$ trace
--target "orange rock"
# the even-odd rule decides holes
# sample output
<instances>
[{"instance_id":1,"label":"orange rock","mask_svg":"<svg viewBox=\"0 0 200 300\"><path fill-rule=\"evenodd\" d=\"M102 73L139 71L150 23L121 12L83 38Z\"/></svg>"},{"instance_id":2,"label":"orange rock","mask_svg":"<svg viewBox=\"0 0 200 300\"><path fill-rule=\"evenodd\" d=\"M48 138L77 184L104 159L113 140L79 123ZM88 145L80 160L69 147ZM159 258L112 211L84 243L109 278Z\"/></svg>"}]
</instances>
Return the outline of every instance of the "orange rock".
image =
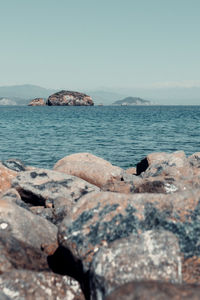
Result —
<instances>
[{"instance_id":1,"label":"orange rock","mask_svg":"<svg viewBox=\"0 0 200 300\"><path fill-rule=\"evenodd\" d=\"M124 171L120 168L113 165L107 161L99 157L93 155L89 153L76 153L78 154L73 154L63 158L56 163L54 167L54 170L79 177L99 187L101 187L105 185L116 181L120 181L122 177Z\"/></svg>"},{"instance_id":2,"label":"orange rock","mask_svg":"<svg viewBox=\"0 0 200 300\"><path fill-rule=\"evenodd\" d=\"M4 165L0 163L0 194L4 192L10 188L11 187L11 183L13 179L14 178L15 178L17 174L18 173L14 171L5 167Z\"/></svg>"}]
</instances>

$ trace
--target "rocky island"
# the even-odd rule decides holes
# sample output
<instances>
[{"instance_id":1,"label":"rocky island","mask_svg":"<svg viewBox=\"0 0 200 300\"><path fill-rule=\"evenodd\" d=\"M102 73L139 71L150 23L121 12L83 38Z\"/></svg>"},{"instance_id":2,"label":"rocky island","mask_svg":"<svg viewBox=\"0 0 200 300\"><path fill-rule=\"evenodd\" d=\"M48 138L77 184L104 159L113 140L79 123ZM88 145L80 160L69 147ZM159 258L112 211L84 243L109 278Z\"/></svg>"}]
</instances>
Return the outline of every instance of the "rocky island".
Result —
<instances>
[{"instance_id":1,"label":"rocky island","mask_svg":"<svg viewBox=\"0 0 200 300\"><path fill-rule=\"evenodd\" d=\"M126 98L114 102L113 105L123 105L121 106L125 105L123 106L134 105L151 105L151 102L147 100L142 99L138 97L126 97Z\"/></svg>"},{"instance_id":2,"label":"rocky island","mask_svg":"<svg viewBox=\"0 0 200 300\"><path fill-rule=\"evenodd\" d=\"M67 91L63 90L61 91L56 93L50 96L49 97L46 103L46 105L51 106L92 106L94 105L93 101L91 97L83 93L71 91Z\"/></svg>"},{"instance_id":3,"label":"rocky island","mask_svg":"<svg viewBox=\"0 0 200 300\"><path fill-rule=\"evenodd\" d=\"M83 93L71 91L62 90L62 91L57 92L49 96L45 104L45 100L42 98L36 98L32 100L31 101L28 105L29 106L92 106L95 104L90 96Z\"/></svg>"},{"instance_id":4,"label":"rocky island","mask_svg":"<svg viewBox=\"0 0 200 300\"><path fill-rule=\"evenodd\" d=\"M12 159L0 162L0 299L21 299L120 300L164 299L168 300L187 299L195 300L200 298L200 211L199 207L200 191L200 153L195 153L187 158L183 150L172 153L152 153L143 158L134 168L124 170L97 156L87 153L78 153L67 156L58 161L51 170L27 166L18 160Z\"/></svg>"},{"instance_id":5,"label":"rocky island","mask_svg":"<svg viewBox=\"0 0 200 300\"><path fill-rule=\"evenodd\" d=\"M45 106L46 104L45 105L45 100L42 98L36 98L32 100L31 101L28 105L29 106Z\"/></svg>"}]
</instances>

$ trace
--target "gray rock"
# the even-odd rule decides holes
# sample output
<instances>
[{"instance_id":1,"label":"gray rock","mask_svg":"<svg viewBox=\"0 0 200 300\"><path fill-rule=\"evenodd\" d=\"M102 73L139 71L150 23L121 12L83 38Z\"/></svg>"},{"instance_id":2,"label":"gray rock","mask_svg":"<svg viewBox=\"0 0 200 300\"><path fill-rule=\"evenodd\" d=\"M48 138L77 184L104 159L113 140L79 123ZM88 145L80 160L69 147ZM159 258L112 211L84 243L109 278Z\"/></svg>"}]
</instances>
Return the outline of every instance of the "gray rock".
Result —
<instances>
[{"instance_id":1,"label":"gray rock","mask_svg":"<svg viewBox=\"0 0 200 300\"><path fill-rule=\"evenodd\" d=\"M40 249L43 244L49 245L52 244L57 244L57 227L46 220L33 214L27 210L22 208L8 200L2 199L0 201L0 262L1 260L0 269L0 273L13 268L23 268L35 270L48 270L49 268L47 261L47 254Z\"/></svg>"},{"instance_id":2,"label":"gray rock","mask_svg":"<svg viewBox=\"0 0 200 300\"><path fill-rule=\"evenodd\" d=\"M52 209L52 214L42 212L43 216L47 215L52 222L56 224L60 223L65 216L70 212L74 204L84 195L95 191L99 191L99 188L77 177L69 175L54 171L42 169L36 169L32 171L20 172L17 177L13 180L12 185L19 193L23 201L27 203L32 206L41 206Z\"/></svg>"},{"instance_id":3,"label":"gray rock","mask_svg":"<svg viewBox=\"0 0 200 300\"><path fill-rule=\"evenodd\" d=\"M130 282L118 288L105 298L105 300L148 300L146 299L153 300L189 300L187 299L194 300L200 300L200 286L196 285L184 285L167 283L159 282Z\"/></svg>"},{"instance_id":4,"label":"gray rock","mask_svg":"<svg viewBox=\"0 0 200 300\"><path fill-rule=\"evenodd\" d=\"M135 281L156 280L177 283L181 283L182 278L181 269L181 262L180 251L177 238L172 233L165 231L159 231L151 230L145 232L140 235L132 235L126 238L118 240L103 247L95 254L91 267L90 272L92 300L101 300L113 290L130 281Z\"/></svg>"}]
</instances>

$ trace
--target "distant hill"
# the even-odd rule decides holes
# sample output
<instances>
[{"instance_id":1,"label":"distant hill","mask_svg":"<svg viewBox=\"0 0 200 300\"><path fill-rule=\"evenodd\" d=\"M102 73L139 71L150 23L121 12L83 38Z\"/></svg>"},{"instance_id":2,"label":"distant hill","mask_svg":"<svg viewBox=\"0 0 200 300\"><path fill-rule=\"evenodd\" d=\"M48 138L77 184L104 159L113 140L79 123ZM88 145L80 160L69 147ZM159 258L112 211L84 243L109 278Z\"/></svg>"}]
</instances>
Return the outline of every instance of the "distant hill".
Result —
<instances>
[{"instance_id":1,"label":"distant hill","mask_svg":"<svg viewBox=\"0 0 200 300\"><path fill-rule=\"evenodd\" d=\"M0 86L0 98L7 98L11 100L17 104L15 105L27 105L30 101L31 99L39 97L43 98L47 98L52 94L56 92L56 90L51 89L47 89L39 86L27 84L23 85L9 86Z\"/></svg>"},{"instance_id":2,"label":"distant hill","mask_svg":"<svg viewBox=\"0 0 200 300\"><path fill-rule=\"evenodd\" d=\"M113 105L151 105L151 102L147 100L142 99L138 97L126 97L126 98L114 102Z\"/></svg>"}]
</instances>

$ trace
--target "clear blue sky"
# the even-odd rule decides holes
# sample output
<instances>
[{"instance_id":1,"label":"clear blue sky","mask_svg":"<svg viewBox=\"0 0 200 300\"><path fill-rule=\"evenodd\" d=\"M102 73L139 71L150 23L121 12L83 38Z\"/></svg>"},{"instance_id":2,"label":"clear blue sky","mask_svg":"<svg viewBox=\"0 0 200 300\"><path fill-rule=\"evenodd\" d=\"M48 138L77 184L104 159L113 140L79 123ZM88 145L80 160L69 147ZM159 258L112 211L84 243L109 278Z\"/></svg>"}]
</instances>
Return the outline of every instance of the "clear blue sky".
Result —
<instances>
[{"instance_id":1,"label":"clear blue sky","mask_svg":"<svg viewBox=\"0 0 200 300\"><path fill-rule=\"evenodd\" d=\"M168 82L173 85L177 83L186 84L194 83L200 86L200 0L69 0L0 0L0 43L1 47L0 66L0 85L24 84L26 83L35 84L49 88L88 89L95 89L101 87L131 87L149 85Z\"/></svg>"}]
</instances>

